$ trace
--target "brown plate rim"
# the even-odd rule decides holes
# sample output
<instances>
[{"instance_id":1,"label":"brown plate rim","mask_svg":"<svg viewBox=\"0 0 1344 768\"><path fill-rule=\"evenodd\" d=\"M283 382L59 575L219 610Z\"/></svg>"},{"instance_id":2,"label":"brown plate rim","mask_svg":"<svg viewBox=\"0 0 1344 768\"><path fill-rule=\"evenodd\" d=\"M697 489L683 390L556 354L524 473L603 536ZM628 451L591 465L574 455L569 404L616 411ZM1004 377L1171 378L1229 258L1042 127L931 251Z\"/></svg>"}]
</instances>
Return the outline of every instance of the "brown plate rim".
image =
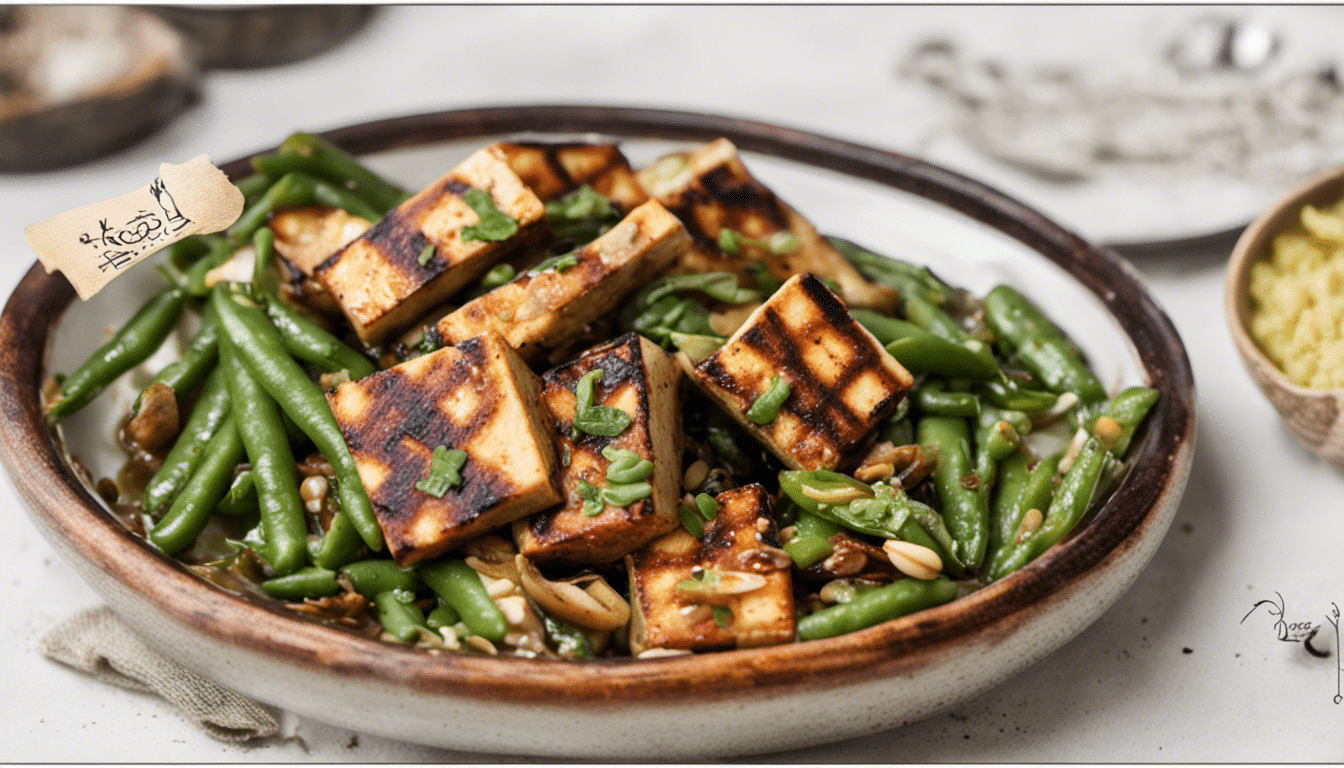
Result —
<instances>
[{"instance_id":1,"label":"brown plate rim","mask_svg":"<svg viewBox=\"0 0 1344 768\"><path fill-rule=\"evenodd\" d=\"M62 458L60 447L44 425L38 395L49 333L75 296L67 281L34 265L11 296L0 319L0 458L41 529L77 549L97 568L149 601L181 626L303 669L404 685L423 692L485 700L622 705L631 702L777 695L788 691L843 684L908 669L960 643L1020 625L1035 606L1076 587L1158 514L1167 494L1181 489L1195 430L1194 381L1186 351L1173 324L1123 261L994 188L916 158L788 127L718 115L658 109L592 105L488 106L406 116L338 128L323 135L358 154L457 140L525 133L598 133L615 137L706 141L724 135L745 151L780 157L866 179L933 200L1011 236L1061 267L1101 300L1129 338L1151 383L1162 392L1123 485L1080 532L1010 578L947 605L845 636L806 643L660 659L581 662L441 655L389 645L301 619L277 606L215 588L125 529L102 507ZM232 175L248 172L245 159L225 166Z\"/></svg>"}]
</instances>

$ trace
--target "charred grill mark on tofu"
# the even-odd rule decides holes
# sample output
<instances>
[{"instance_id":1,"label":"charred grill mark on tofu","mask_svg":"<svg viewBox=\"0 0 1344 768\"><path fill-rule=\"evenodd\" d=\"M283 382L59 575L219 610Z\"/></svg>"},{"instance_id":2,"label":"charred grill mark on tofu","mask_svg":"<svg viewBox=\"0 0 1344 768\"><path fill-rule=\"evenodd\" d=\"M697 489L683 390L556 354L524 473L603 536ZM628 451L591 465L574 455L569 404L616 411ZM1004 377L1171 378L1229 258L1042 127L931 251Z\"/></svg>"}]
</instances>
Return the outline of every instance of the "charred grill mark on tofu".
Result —
<instances>
[{"instance_id":1,"label":"charred grill mark on tofu","mask_svg":"<svg viewBox=\"0 0 1344 768\"><path fill-rule=\"evenodd\" d=\"M681 479L681 440L673 430L680 427L679 408L672 390L678 371L662 349L632 332L584 353L576 360L543 374L543 398L551 412L549 423L557 452L570 452L571 462L560 470L563 504L513 526L520 551L532 560L583 563L610 562L679 526L676 511ZM580 478L599 489L610 486L605 475L609 462L602 452L607 445L631 451L654 464L649 480L653 493L624 507L606 506L596 516L582 513L584 500L578 486ZM631 424L620 433L610 437L587 435L572 440L573 387L580 378L596 369L604 372L594 386L594 403L618 407L631 416Z\"/></svg>"},{"instance_id":2,"label":"charred grill mark on tofu","mask_svg":"<svg viewBox=\"0 0 1344 768\"><path fill-rule=\"evenodd\" d=\"M768 217L773 225L780 229L788 229L789 223L775 194L752 178L738 176L727 164L717 167L702 175L701 183L711 199L727 206L752 212Z\"/></svg>"},{"instance_id":3,"label":"charred grill mark on tofu","mask_svg":"<svg viewBox=\"0 0 1344 768\"><path fill-rule=\"evenodd\" d=\"M840 300L815 276L805 274L790 279L767 303L758 308L739 331L718 351L692 368L693 377L702 390L786 463L802 469L836 468L898 403L912 384L911 376L854 320ZM763 425L749 423L745 414L753 402L767 389L769 380L777 374L790 388L775 418Z\"/></svg>"}]
</instances>

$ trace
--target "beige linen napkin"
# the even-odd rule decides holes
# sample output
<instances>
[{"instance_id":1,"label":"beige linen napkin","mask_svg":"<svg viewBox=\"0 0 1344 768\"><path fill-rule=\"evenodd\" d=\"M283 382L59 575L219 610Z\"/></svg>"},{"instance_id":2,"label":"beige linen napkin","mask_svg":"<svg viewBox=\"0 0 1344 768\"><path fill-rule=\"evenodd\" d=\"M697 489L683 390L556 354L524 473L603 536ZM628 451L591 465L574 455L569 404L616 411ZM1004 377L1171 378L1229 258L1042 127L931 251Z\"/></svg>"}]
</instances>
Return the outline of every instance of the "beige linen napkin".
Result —
<instances>
[{"instance_id":1,"label":"beige linen napkin","mask_svg":"<svg viewBox=\"0 0 1344 768\"><path fill-rule=\"evenodd\" d=\"M38 649L47 657L87 673L102 681L134 690L156 693L177 707L183 716L214 738L229 742L243 742L277 736L280 731L277 713L259 703L218 685L166 658L146 645L106 606L83 611L54 628L41 639Z\"/></svg>"}]
</instances>

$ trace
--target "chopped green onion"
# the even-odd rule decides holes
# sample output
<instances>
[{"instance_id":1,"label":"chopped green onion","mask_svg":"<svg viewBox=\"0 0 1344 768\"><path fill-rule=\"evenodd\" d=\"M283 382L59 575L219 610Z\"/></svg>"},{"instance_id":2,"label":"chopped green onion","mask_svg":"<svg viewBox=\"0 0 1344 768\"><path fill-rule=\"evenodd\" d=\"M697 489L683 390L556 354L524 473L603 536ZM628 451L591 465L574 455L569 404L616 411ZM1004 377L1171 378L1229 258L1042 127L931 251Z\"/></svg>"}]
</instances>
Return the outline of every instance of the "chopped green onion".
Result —
<instances>
[{"instance_id":1,"label":"chopped green onion","mask_svg":"<svg viewBox=\"0 0 1344 768\"><path fill-rule=\"evenodd\" d=\"M793 233L783 230L775 232L763 239L753 238L731 229L722 228L716 240L721 251L733 255L739 254L743 244L761 249L774 256L784 256L797 252L801 247L801 243Z\"/></svg>"},{"instance_id":2,"label":"chopped green onion","mask_svg":"<svg viewBox=\"0 0 1344 768\"><path fill-rule=\"evenodd\" d=\"M467 459L467 453L459 449L450 449L443 445L439 445L433 450L429 475L415 484L415 488L441 499L450 489L460 486L463 481L461 470Z\"/></svg>"},{"instance_id":3,"label":"chopped green onion","mask_svg":"<svg viewBox=\"0 0 1344 768\"><path fill-rule=\"evenodd\" d=\"M612 437L624 431L631 423L631 416L620 409L595 404L595 383L601 379L604 372L600 367L585 374L575 385L576 402L571 439L576 439L583 433L606 437Z\"/></svg>"},{"instance_id":4,"label":"chopped green onion","mask_svg":"<svg viewBox=\"0 0 1344 768\"><path fill-rule=\"evenodd\" d=\"M514 279L516 275L516 269L510 264L504 263L497 265L489 270L479 283L480 289L487 292L495 288L503 285Z\"/></svg>"},{"instance_id":5,"label":"chopped green onion","mask_svg":"<svg viewBox=\"0 0 1344 768\"><path fill-rule=\"evenodd\" d=\"M750 261L744 267L759 289L769 294L773 294L782 286L782 282L775 278L765 263L758 261Z\"/></svg>"},{"instance_id":6,"label":"chopped green onion","mask_svg":"<svg viewBox=\"0 0 1344 768\"><path fill-rule=\"evenodd\" d=\"M652 488L650 484L645 482L615 485L602 490L602 500L611 506L626 507L635 502L651 496Z\"/></svg>"},{"instance_id":7,"label":"chopped green onion","mask_svg":"<svg viewBox=\"0 0 1344 768\"><path fill-rule=\"evenodd\" d=\"M765 392L754 400L746 413L746 418L756 425L767 425L776 418L780 408L790 394L789 384L776 374L771 379Z\"/></svg>"},{"instance_id":8,"label":"chopped green onion","mask_svg":"<svg viewBox=\"0 0 1344 768\"><path fill-rule=\"evenodd\" d=\"M610 463L606 472L606 479L611 485L634 483L648 479L653 473L653 463L628 449L618 449L609 445L602 448L602 454Z\"/></svg>"},{"instance_id":9,"label":"chopped green onion","mask_svg":"<svg viewBox=\"0 0 1344 768\"><path fill-rule=\"evenodd\" d=\"M417 260L421 266L426 266L435 254L436 248L433 244L428 244L420 253Z\"/></svg>"},{"instance_id":10,"label":"chopped green onion","mask_svg":"<svg viewBox=\"0 0 1344 768\"><path fill-rule=\"evenodd\" d=\"M463 241L503 241L514 235L520 229L518 220L500 210L496 205L492 197L485 191L473 188L466 191L462 196L463 201L476 213L479 219L477 223L463 228L460 236Z\"/></svg>"},{"instance_id":11,"label":"chopped green onion","mask_svg":"<svg viewBox=\"0 0 1344 768\"><path fill-rule=\"evenodd\" d=\"M568 269L578 265L578 258L572 253L568 253L560 255L549 257L538 264L527 272L526 274L530 276L536 276L549 269L553 269L558 273L562 273Z\"/></svg>"},{"instance_id":12,"label":"chopped green onion","mask_svg":"<svg viewBox=\"0 0 1344 768\"><path fill-rule=\"evenodd\" d=\"M724 606L716 606L712 606L712 615L714 623L722 628L726 628L733 622L733 615L732 610Z\"/></svg>"},{"instance_id":13,"label":"chopped green onion","mask_svg":"<svg viewBox=\"0 0 1344 768\"><path fill-rule=\"evenodd\" d=\"M576 486L581 496L584 500L580 511L586 516L594 516L602 512L605 507L601 497L601 492L594 485L581 478L577 482Z\"/></svg>"}]
</instances>

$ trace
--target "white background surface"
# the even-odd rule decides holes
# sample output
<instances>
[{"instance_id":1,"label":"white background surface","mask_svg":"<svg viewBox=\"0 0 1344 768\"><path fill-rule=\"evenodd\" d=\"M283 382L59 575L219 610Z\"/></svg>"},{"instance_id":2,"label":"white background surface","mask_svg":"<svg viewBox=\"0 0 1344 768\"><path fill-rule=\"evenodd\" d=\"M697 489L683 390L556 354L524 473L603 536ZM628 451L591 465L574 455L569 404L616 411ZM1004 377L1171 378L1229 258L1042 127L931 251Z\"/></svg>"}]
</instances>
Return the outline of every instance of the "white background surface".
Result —
<instances>
[{"instance_id":1,"label":"white background surface","mask_svg":"<svg viewBox=\"0 0 1344 768\"><path fill-rule=\"evenodd\" d=\"M697 110L778 122L902 151L911 151L936 120L928 96L893 81L894 66L912 45L929 34L959 30L975 52L1131 66L1158 47L1154 36L1199 9L1127 8L741 8L385 7L360 35L327 55L281 68L209 74L201 104L145 143L100 162L48 174L1 175L0 286L7 295L33 261L22 227L67 209L134 189L153 176L162 161L180 162L204 151L220 162L273 145L294 129L321 130L370 119L441 109L495 104L588 102ZM968 704L904 729L807 751L767 756L770 761L959 761L1344 762L1344 704L1334 704L1340 658L1314 659L1299 644L1279 642L1264 607L1242 621L1257 601L1282 594L1288 622L1324 623L1332 604L1344 604L1344 479L1295 443L1241 367L1225 329L1221 298L1225 251L1136 261L1136 268L1185 338L1198 382L1200 433L1190 485L1169 536L1140 580L1100 621L1047 660ZM101 686L36 654L37 638L64 618L99 601L52 552L25 517L7 478L0 482L0 600L0 761L197 762L477 761L490 758L425 749L291 718L286 731L300 738L248 749L212 741L154 697ZM1298 8L1232 9L1277 25L1303 56L1326 56L1344 24L1344 9ZM1012 193L1039 205L1048 194L1006 178L995 181ZM1126 57L1107 55L1101 39L1147 40ZM1102 232L1095 223L1064 219L1082 232ZM1333 647L1333 630L1327 623L1317 643Z\"/></svg>"}]
</instances>

